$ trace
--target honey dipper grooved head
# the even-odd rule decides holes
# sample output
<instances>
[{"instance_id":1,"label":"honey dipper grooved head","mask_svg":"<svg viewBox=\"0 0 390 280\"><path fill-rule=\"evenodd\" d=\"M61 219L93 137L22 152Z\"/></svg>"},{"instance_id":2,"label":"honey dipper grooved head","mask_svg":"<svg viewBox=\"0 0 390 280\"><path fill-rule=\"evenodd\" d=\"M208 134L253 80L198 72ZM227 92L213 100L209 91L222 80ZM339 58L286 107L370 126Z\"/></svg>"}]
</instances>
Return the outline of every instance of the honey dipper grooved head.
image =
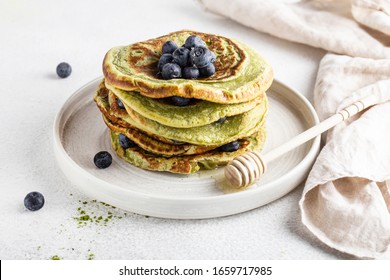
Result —
<instances>
[{"instance_id":1,"label":"honey dipper grooved head","mask_svg":"<svg viewBox=\"0 0 390 280\"><path fill-rule=\"evenodd\" d=\"M238 188L245 187L253 183L265 172L266 166L264 162L259 154L254 152L250 152L237 157L228 164L225 168L225 177L229 182L233 186Z\"/></svg>"},{"instance_id":2,"label":"honey dipper grooved head","mask_svg":"<svg viewBox=\"0 0 390 280\"><path fill-rule=\"evenodd\" d=\"M225 178L226 178L229 183L233 186L238 188L242 186L242 180L240 171L235 167L229 164L224 169Z\"/></svg>"}]
</instances>

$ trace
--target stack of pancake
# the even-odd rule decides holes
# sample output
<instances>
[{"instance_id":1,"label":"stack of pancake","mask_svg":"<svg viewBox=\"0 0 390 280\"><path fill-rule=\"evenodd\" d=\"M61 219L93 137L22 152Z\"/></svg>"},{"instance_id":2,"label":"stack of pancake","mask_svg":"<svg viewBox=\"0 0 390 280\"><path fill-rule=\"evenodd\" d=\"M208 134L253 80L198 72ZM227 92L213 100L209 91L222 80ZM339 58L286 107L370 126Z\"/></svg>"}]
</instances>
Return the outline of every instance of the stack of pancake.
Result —
<instances>
[{"instance_id":1,"label":"stack of pancake","mask_svg":"<svg viewBox=\"0 0 390 280\"><path fill-rule=\"evenodd\" d=\"M94 97L95 101L103 115L104 121L109 128L112 147L118 156L133 165L144 169L177 173L191 173L203 169L212 169L226 164L235 157L251 150L261 150L266 137L265 123L268 107L266 91L271 85L273 77L272 69L266 61L250 47L236 41L221 36L185 30L176 32L160 37L122 47L115 47L108 51L103 62L104 77ZM157 64L161 55L162 44L171 39L180 47L191 34L201 37L211 51L216 55L215 74L209 78L163 80L158 72ZM178 106L171 103L172 95L192 99L187 106Z\"/></svg>"}]
</instances>

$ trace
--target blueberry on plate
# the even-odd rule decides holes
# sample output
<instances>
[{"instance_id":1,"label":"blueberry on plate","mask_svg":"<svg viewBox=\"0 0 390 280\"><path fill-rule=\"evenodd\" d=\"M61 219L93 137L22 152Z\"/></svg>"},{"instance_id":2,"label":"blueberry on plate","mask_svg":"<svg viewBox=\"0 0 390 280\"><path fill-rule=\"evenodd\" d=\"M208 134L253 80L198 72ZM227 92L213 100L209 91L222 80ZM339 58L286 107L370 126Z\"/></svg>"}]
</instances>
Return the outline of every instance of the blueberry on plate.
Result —
<instances>
[{"instance_id":1,"label":"blueberry on plate","mask_svg":"<svg viewBox=\"0 0 390 280\"><path fill-rule=\"evenodd\" d=\"M173 60L173 56L170 54L166 53L161 56L159 60L158 65L159 72L161 72L164 65L168 63L171 63Z\"/></svg>"},{"instance_id":2,"label":"blueberry on plate","mask_svg":"<svg viewBox=\"0 0 390 280\"><path fill-rule=\"evenodd\" d=\"M100 169L104 169L110 166L112 162L112 157L110 153L106 151L99 151L94 157L94 162L96 166Z\"/></svg>"},{"instance_id":3,"label":"blueberry on plate","mask_svg":"<svg viewBox=\"0 0 390 280\"><path fill-rule=\"evenodd\" d=\"M63 62L57 65L56 71L57 75L61 78L65 78L71 75L72 70L71 66L67 63L65 62Z\"/></svg>"},{"instance_id":4,"label":"blueberry on plate","mask_svg":"<svg viewBox=\"0 0 390 280\"><path fill-rule=\"evenodd\" d=\"M119 134L119 142L121 147L125 149L134 147L137 145L132 141L128 138L128 137L123 134Z\"/></svg>"},{"instance_id":5,"label":"blueberry on plate","mask_svg":"<svg viewBox=\"0 0 390 280\"><path fill-rule=\"evenodd\" d=\"M184 47L180 47L174 51L172 55L173 57L173 62L177 64L181 67L183 67L187 66L189 58L190 51L186 48Z\"/></svg>"},{"instance_id":6,"label":"blueberry on plate","mask_svg":"<svg viewBox=\"0 0 390 280\"><path fill-rule=\"evenodd\" d=\"M168 41L167 41L163 44L162 49L162 53L165 54L172 54L178 47L176 43L170 40Z\"/></svg>"},{"instance_id":7,"label":"blueberry on plate","mask_svg":"<svg viewBox=\"0 0 390 280\"><path fill-rule=\"evenodd\" d=\"M200 68L206 67L209 64L211 64L211 62L214 58L214 56L210 50L203 46L196 46L191 50L190 55L191 63L197 67Z\"/></svg>"},{"instance_id":8,"label":"blueberry on plate","mask_svg":"<svg viewBox=\"0 0 390 280\"><path fill-rule=\"evenodd\" d=\"M214 64L210 63L205 67L201 68L199 68L199 73L201 77L208 77L212 76L215 72L215 68Z\"/></svg>"},{"instance_id":9,"label":"blueberry on plate","mask_svg":"<svg viewBox=\"0 0 390 280\"><path fill-rule=\"evenodd\" d=\"M190 98L186 98L177 96L173 96L169 98L171 99L170 100L173 105L178 106L185 106L189 104L191 100Z\"/></svg>"},{"instance_id":10,"label":"blueberry on plate","mask_svg":"<svg viewBox=\"0 0 390 280\"><path fill-rule=\"evenodd\" d=\"M184 44L186 48L190 50L195 47L198 46L204 46L206 45L204 41L199 37L195 35L191 35L186 39L185 44Z\"/></svg>"},{"instance_id":11,"label":"blueberry on plate","mask_svg":"<svg viewBox=\"0 0 390 280\"><path fill-rule=\"evenodd\" d=\"M24 204L27 209L31 211L36 211L42 208L43 207L45 202L44 197L41 193L35 191L33 192L28 193L24 199Z\"/></svg>"},{"instance_id":12,"label":"blueberry on plate","mask_svg":"<svg viewBox=\"0 0 390 280\"><path fill-rule=\"evenodd\" d=\"M220 124L224 122L227 118L226 116L224 117L223 117L216 121L216 123Z\"/></svg>"},{"instance_id":13,"label":"blueberry on plate","mask_svg":"<svg viewBox=\"0 0 390 280\"><path fill-rule=\"evenodd\" d=\"M123 103L120 99L117 99L117 103L119 108L121 109L125 109L125 107Z\"/></svg>"},{"instance_id":14,"label":"blueberry on plate","mask_svg":"<svg viewBox=\"0 0 390 280\"><path fill-rule=\"evenodd\" d=\"M199 69L195 67L186 67L182 69L182 74L183 78L188 79L196 79L198 78L200 74L199 73Z\"/></svg>"},{"instance_id":15,"label":"blueberry on plate","mask_svg":"<svg viewBox=\"0 0 390 280\"><path fill-rule=\"evenodd\" d=\"M167 79L180 78L181 76L181 69L179 65L174 63L168 63L164 65L161 72L163 79Z\"/></svg>"},{"instance_id":16,"label":"blueberry on plate","mask_svg":"<svg viewBox=\"0 0 390 280\"><path fill-rule=\"evenodd\" d=\"M232 152L238 150L240 146L240 142L238 141L235 141L228 143L219 147L219 150L223 152Z\"/></svg>"}]
</instances>

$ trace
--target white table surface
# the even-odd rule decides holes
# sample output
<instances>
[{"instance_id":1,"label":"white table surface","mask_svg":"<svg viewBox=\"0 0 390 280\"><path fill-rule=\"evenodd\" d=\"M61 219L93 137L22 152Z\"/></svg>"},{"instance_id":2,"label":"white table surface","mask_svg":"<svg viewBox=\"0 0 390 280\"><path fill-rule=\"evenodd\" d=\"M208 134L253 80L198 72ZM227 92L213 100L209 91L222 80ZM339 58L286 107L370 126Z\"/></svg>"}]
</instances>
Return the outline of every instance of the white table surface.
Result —
<instances>
[{"instance_id":1,"label":"white table surface","mask_svg":"<svg viewBox=\"0 0 390 280\"><path fill-rule=\"evenodd\" d=\"M301 223L298 205L302 190L302 186L275 202L248 212L227 217L201 220L172 220L148 217L111 208L100 203L92 201L71 184L58 167L53 154L52 141L52 128L55 115L70 95L81 86L100 75L103 56L109 48L151 38L181 29L190 29L219 34L238 39L252 46L265 56L274 68L276 78L299 91L311 100L318 65L325 51L281 40L249 29L227 19L210 14L202 10L195 1L185 0L154 1L150 0L134 1L116 0L98 1L0 0L0 74L1 78L0 143L1 164L0 169L0 259L48 259L56 255L63 259L186 259L347 259L351 257L331 249L314 238ZM38 212L28 212L23 205L24 195L35 190L43 193L46 200L45 206ZM107 217L111 211L113 217L106 222L79 225L75 217L79 217L82 209L86 214ZM62 61L68 61L74 70L68 79L58 79L54 69Z\"/></svg>"}]
</instances>

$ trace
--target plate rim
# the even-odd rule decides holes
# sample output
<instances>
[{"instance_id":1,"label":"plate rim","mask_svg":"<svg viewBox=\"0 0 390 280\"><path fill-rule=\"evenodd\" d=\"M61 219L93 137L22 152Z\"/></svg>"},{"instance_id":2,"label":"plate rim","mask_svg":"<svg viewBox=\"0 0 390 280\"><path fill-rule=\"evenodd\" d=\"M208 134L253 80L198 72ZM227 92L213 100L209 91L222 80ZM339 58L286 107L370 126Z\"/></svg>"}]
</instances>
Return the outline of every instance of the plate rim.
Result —
<instances>
[{"instance_id":1,"label":"plate rim","mask_svg":"<svg viewBox=\"0 0 390 280\"><path fill-rule=\"evenodd\" d=\"M85 170L73 160L67 152L62 144L61 137L61 122L65 123L69 120L69 116L64 121L65 114L70 104L89 87L94 84L99 82L104 76L99 76L77 89L62 105L55 118L53 126L53 144L56 158L58 163L68 179L77 185L73 179L69 177L64 168L72 168L84 175L89 182L98 184L106 188L113 188L128 193L135 198L142 198L162 200L169 202L196 202L213 201L218 202L221 200L227 200L255 195L259 192L264 192L264 189L273 188L280 181L285 180L285 177L290 177L296 175L295 173L309 162L313 163L320 149L320 135L313 139L309 150L301 161L284 175L258 188L249 188L244 191L240 191L231 193L221 193L220 195L200 197L176 197L168 195L152 194L147 194L124 188L97 177ZM315 124L319 124L319 118L312 104L303 95L293 88L275 79L270 87L282 87L289 91L304 104L310 113L313 119ZM269 203L282 197L296 188L298 185L289 190L283 195L271 201L256 207L257 208ZM220 215L215 216L211 215L210 217L216 217L225 216L230 214ZM157 214L152 216L159 217ZM159 216L161 217L170 218L165 216Z\"/></svg>"}]
</instances>

